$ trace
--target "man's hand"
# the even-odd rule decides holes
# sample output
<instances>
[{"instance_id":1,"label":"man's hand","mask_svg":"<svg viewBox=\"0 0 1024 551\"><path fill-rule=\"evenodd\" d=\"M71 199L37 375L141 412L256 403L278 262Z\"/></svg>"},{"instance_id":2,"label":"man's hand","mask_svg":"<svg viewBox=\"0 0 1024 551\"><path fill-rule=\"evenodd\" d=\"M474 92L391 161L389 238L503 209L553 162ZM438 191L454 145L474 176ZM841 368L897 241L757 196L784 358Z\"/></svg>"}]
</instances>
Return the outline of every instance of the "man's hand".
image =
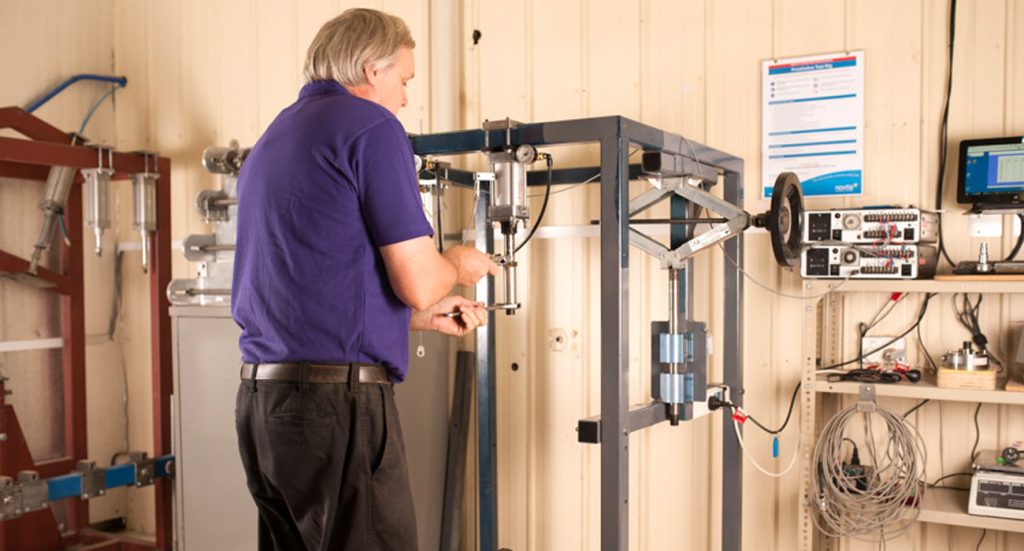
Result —
<instances>
[{"instance_id":1,"label":"man's hand","mask_svg":"<svg viewBox=\"0 0 1024 551\"><path fill-rule=\"evenodd\" d=\"M410 330L429 330L452 336L463 336L487 322L488 313L480 303L466 299L460 296L449 296L442 299L427 309L413 312L410 324ZM448 317L443 314L455 311L461 313L453 317Z\"/></svg>"},{"instance_id":2,"label":"man's hand","mask_svg":"<svg viewBox=\"0 0 1024 551\"><path fill-rule=\"evenodd\" d=\"M455 246L446 250L442 255L454 265L458 273L457 280L457 285L468 286L474 285L487 274L494 276L498 274L499 268L489 256L474 248L463 246Z\"/></svg>"}]
</instances>

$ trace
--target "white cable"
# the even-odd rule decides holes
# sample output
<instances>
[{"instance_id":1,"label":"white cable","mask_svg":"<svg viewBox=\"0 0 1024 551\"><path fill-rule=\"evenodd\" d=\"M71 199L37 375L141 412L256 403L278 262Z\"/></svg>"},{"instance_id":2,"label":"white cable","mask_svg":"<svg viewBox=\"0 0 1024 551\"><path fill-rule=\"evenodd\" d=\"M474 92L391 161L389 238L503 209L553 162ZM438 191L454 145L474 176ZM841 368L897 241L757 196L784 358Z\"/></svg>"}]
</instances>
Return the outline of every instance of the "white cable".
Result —
<instances>
[{"instance_id":1,"label":"white cable","mask_svg":"<svg viewBox=\"0 0 1024 551\"><path fill-rule=\"evenodd\" d=\"M754 284L770 292L782 297L805 301L808 300L816 300L837 291L851 279L855 275L860 272L856 270L851 272L837 285L822 293L807 296L790 294L779 291L772 287L760 282L739 265L725 250L723 244L719 242L718 246L722 251L724 257Z\"/></svg>"},{"instance_id":2,"label":"white cable","mask_svg":"<svg viewBox=\"0 0 1024 551\"><path fill-rule=\"evenodd\" d=\"M771 472L760 465L746 449L744 442L740 433L739 423L733 418L734 430L735 436L742 450L744 455L759 471L767 476L775 478L780 478L786 475L796 463L796 459L799 454L801 443L801 435L798 433L797 441L791 459L786 467L783 471L776 473Z\"/></svg>"},{"instance_id":3,"label":"white cable","mask_svg":"<svg viewBox=\"0 0 1024 551\"><path fill-rule=\"evenodd\" d=\"M831 537L851 537L867 541L882 541L897 537L911 528L919 515L925 489L923 481L927 456L920 434L900 416L873 404L865 411L855 404L834 415L822 428L813 452L811 463L812 472L809 504L813 511L812 520L819 531ZM863 470L852 470L843 447L845 442L852 443L860 452ZM848 436L848 430L859 426L864 430L860 445ZM873 426L876 422L884 427L886 433L880 439L882 446L877 446Z\"/></svg>"}]
</instances>

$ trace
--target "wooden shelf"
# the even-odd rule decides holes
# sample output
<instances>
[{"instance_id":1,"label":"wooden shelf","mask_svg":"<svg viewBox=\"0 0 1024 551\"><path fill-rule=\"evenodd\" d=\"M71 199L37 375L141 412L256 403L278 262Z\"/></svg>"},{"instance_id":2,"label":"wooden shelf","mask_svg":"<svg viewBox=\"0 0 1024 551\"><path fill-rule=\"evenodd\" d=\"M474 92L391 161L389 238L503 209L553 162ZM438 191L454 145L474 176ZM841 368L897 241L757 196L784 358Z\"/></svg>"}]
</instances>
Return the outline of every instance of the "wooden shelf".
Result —
<instances>
[{"instance_id":1,"label":"wooden shelf","mask_svg":"<svg viewBox=\"0 0 1024 551\"><path fill-rule=\"evenodd\" d=\"M805 295L810 296L816 295L826 292L830 289L835 288L840 292L924 292L947 293L1024 293L1024 281L928 280L849 280L844 283L840 280L803 280L803 291Z\"/></svg>"},{"instance_id":2,"label":"wooden shelf","mask_svg":"<svg viewBox=\"0 0 1024 551\"><path fill-rule=\"evenodd\" d=\"M923 506L918 519L922 522L1001 531L1024 533L1024 520L1019 520L973 515L967 514L969 492L957 490L935 488L927 490Z\"/></svg>"},{"instance_id":3,"label":"wooden shelf","mask_svg":"<svg viewBox=\"0 0 1024 551\"><path fill-rule=\"evenodd\" d=\"M979 403L1019 405L1024 405L1024 392L1010 392L1003 390L970 390L942 388L936 386L933 381L923 380L919 383L875 384L876 396L881 396L917 399L921 400L925 399ZM822 375L815 381L815 392L824 393L858 394L861 383L855 382L828 382Z\"/></svg>"}]
</instances>

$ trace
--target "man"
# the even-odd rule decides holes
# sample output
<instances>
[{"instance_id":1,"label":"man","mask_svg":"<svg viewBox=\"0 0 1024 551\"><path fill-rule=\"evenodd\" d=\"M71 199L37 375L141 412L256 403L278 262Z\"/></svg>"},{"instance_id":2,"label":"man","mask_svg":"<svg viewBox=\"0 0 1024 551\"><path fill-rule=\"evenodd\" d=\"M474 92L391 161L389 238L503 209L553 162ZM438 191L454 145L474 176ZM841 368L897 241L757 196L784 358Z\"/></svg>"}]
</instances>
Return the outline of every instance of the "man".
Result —
<instances>
[{"instance_id":1,"label":"man","mask_svg":"<svg viewBox=\"0 0 1024 551\"><path fill-rule=\"evenodd\" d=\"M498 268L487 256L471 248L453 247L438 255L420 202L410 144L395 114L407 104L405 85L414 76L413 40L403 20L374 10L351 9L324 25L310 45L304 70L307 81L297 101L279 114L253 148L240 175L238 231L231 311L241 328L242 380L236 402L236 428L248 485L259 511L260 550L416 550L416 531L403 444L392 386L404 379L407 370L409 330L433 330L460 337L486 321L486 311L477 303L448 294L454 285L470 286ZM440 314L459 311L454 319Z\"/></svg>"}]
</instances>

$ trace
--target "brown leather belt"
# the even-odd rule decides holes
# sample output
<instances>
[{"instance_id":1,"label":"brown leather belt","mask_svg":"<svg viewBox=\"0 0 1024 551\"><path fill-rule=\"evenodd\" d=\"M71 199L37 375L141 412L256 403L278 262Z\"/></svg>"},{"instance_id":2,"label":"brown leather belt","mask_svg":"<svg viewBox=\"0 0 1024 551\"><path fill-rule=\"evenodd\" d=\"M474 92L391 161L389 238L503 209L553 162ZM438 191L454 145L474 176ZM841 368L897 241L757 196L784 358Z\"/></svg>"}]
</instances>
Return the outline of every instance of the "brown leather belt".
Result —
<instances>
[{"instance_id":1,"label":"brown leather belt","mask_svg":"<svg viewBox=\"0 0 1024 551\"><path fill-rule=\"evenodd\" d=\"M300 382L304 380L310 383L348 383L353 372L358 373L356 380L360 383L391 384L391 380L387 369L380 365L356 363L341 364L293 363L279 363L253 364L243 363L240 376L241 380L267 380ZM304 378L303 369L308 370Z\"/></svg>"}]
</instances>

